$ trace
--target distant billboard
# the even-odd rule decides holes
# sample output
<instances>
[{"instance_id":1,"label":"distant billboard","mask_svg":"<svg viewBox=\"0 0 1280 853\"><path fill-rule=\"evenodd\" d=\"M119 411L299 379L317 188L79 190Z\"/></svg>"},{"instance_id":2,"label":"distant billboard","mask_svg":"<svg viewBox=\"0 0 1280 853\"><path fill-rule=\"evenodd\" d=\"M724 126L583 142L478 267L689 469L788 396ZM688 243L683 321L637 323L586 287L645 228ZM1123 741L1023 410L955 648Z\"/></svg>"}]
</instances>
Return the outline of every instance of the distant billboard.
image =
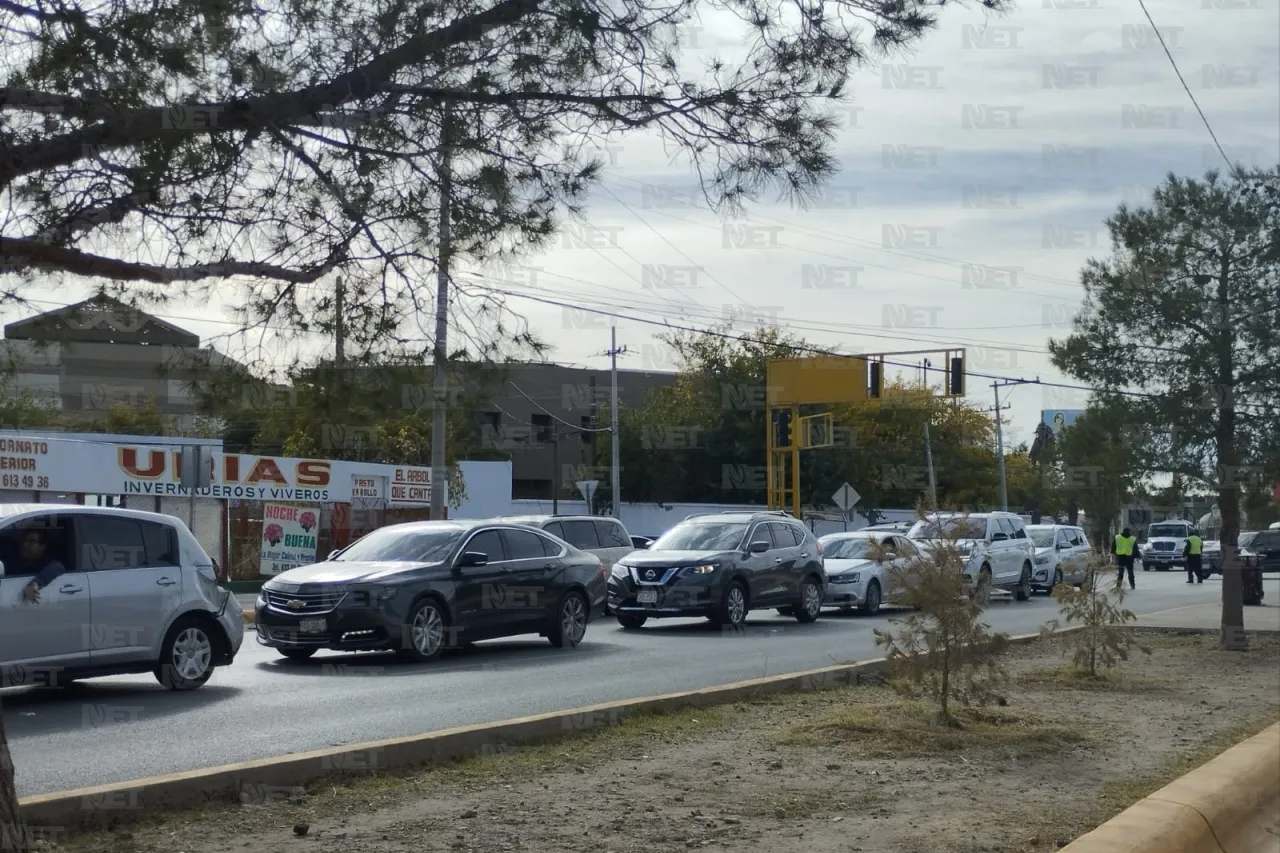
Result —
<instances>
[{"instance_id":1,"label":"distant billboard","mask_svg":"<svg viewBox=\"0 0 1280 853\"><path fill-rule=\"evenodd\" d=\"M1083 414L1085 410L1042 410L1042 423L1051 427L1055 435L1060 434L1063 428L1071 425Z\"/></svg>"}]
</instances>

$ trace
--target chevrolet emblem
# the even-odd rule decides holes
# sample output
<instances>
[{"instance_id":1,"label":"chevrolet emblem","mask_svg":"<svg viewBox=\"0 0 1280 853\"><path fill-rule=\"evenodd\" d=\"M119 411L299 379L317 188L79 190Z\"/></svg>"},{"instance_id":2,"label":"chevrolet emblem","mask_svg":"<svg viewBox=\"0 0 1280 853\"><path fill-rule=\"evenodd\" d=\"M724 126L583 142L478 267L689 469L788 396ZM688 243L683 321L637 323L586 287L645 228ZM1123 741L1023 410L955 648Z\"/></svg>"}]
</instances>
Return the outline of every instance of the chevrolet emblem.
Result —
<instances>
[{"instance_id":1,"label":"chevrolet emblem","mask_svg":"<svg viewBox=\"0 0 1280 853\"><path fill-rule=\"evenodd\" d=\"M303 601L294 599L286 602L286 607L292 610L302 610L305 606Z\"/></svg>"}]
</instances>

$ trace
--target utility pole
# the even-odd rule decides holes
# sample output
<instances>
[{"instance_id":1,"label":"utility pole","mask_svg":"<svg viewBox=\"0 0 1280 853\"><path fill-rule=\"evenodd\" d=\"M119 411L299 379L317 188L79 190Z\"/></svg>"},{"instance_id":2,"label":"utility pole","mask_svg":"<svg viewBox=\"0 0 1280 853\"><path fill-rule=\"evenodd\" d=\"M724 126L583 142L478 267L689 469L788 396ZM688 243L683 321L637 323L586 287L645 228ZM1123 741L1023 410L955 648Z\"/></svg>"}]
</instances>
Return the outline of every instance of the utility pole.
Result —
<instances>
[{"instance_id":1,"label":"utility pole","mask_svg":"<svg viewBox=\"0 0 1280 853\"><path fill-rule=\"evenodd\" d=\"M611 405L611 496L613 517L620 519L621 514L620 499L620 457L618 407L617 355L627 352L625 345L622 349L618 348L616 338L616 325L611 330L611 344L610 348L612 384Z\"/></svg>"},{"instance_id":2,"label":"utility pole","mask_svg":"<svg viewBox=\"0 0 1280 853\"><path fill-rule=\"evenodd\" d=\"M993 412L995 417L997 444L997 454L1000 485L1001 506L1003 511L1008 511L1007 487L1001 416L1001 410L999 394L1000 387L1009 387L1027 384L1040 384L1040 378L1032 380L1018 379L993 382L992 386L995 398L995 407Z\"/></svg>"},{"instance_id":3,"label":"utility pole","mask_svg":"<svg viewBox=\"0 0 1280 853\"><path fill-rule=\"evenodd\" d=\"M997 443L997 456L999 473L1001 506L1003 511L1008 512L1007 488L1000 407L999 394L999 382L994 382L992 387L995 395L995 409L994 413L995 419Z\"/></svg>"},{"instance_id":4,"label":"utility pole","mask_svg":"<svg viewBox=\"0 0 1280 853\"><path fill-rule=\"evenodd\" d=\"M937 494L935 473L931 449L931 444L929 427L929 423L927 419L924 426L924 431L926 458L930 496L930 508L933 512L937 512Z\"/></svg>"},{"instance_id":5,"label":"utility pole","mask_svg":"<svg viewBox=\"0 0 1280 853\"><path fill-rule=\"evenodd\" d=\"M344 320L345 302L345 282L341 274L337 280L335 291L335 365L341 367L345 360L345 324Z\"/></svg>"},{"instance_id":6,"label":"utility pole","mask_svg":"<svg viewBox=\"0 0 1280 853\"><path fill-rule=\"evenodd\" d=\"M551 479L552 489L553 515L558 515L558 495L561 487L559 452L559 435L556 421L553 418L551 429L553 471L553 475Z\"/></svg>"},{"instance_id":7,"label":"utility pole","mask_svg":"<svg viewBox=\"0 0 1280 853\"><path fill-rule=\"evenodd\" d=\"M452 103L446 99L443 110L439 167L440 188L437 259L436 323L433 365L433 399L431 445L431 496L430 519L443 521L445 508L444 493L448 476L446 466L447 399L448 395L447 356L448 303L450 278L452 163L451 139Z\"/></svg>"}]
</instances>

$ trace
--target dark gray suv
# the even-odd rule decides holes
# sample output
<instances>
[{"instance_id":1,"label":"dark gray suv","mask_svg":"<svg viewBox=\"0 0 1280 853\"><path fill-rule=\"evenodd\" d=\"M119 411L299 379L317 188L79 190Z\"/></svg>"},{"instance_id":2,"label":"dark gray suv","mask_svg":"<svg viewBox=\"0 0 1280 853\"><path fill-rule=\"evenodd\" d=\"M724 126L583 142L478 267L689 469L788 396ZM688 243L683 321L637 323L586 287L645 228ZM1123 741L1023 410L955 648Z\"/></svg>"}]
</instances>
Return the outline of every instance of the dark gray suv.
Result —
<instances>
[{"instance_id":1,"label":"dark gray suv","mask_svg":"<svg viewBox=\"0 0 1280 853\"><path fill-rule=\"evenodd\" d=\"M706 617L719 624L741 626L750 609L777 608L803 622L812 622L820 616L826 581L819 541L804 525L784 513L755 513L739 512L689 518L672 528L646 550L633 553L615 564L608 582L608 604L624 628L640 628L650 618L681 617Z\"/></svg>"}]
</instances>

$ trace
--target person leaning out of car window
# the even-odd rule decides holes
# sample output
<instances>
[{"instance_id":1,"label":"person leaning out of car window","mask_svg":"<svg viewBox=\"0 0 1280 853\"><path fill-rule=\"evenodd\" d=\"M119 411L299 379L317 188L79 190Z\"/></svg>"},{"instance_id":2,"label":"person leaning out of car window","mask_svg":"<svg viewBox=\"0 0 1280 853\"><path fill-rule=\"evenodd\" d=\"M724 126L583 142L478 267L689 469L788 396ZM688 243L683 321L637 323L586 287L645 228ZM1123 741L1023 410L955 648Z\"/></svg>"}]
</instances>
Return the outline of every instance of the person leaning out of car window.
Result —
<instances>
[{"instance_id":1,"label":"person leaning out of car window","mask_svg":"<svg viewBox=\"0 0 1280 853\"><path fill-rule=\"evenodd\" d=\"M28 530L22 535L19 562L21 574L33 573L33 578L24 589L24 599L30 603L37 603L40 598L40 591L66 571L65 566L59 561L48 556L48 542L43 530Z\"/></svg>"}]
</instances>

